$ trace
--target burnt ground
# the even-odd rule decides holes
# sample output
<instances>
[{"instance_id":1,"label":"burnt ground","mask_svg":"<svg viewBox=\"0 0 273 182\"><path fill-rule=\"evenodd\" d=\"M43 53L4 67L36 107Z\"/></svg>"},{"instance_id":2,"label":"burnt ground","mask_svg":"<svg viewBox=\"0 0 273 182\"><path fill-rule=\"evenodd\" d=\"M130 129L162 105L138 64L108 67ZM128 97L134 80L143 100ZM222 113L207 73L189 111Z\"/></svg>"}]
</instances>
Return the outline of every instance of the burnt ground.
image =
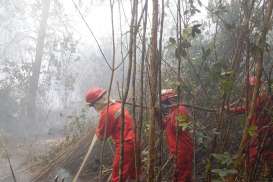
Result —
<instances>
[{"instance_id":1,"label":"burnt ground","mask_svg":"<svg viewBox=\"0 0 273 182\"><path fill-rule=\"evenodd\" d=\"M60 176L61 178L65 178L65 181L70 181L80 165L90 143L90 138L80 139L76 140L68 145L64 145L65 141L65 138L61 136L50 136L36 137L26 139L9 137L5 141L5 149L7 150L11 163L13 169L15 173L16 180L20 182L31 182L39 174L47 170L47 172L43 174L41 178L36 179L36 181L53 181L56 175ZM100 164L101 143L97 142L91 155L88 163L82 174L81 181L79 182L84 182L88 180L93 179L92 181L96 181L99 172ZM10 168L5 151L1 149L2 153L0 160L0 182L14 182ZM104 165L104 173L105 179L111 173L112 153L109 142L107 142L105 146ZM57 158L61 152L65 154L61 160ZM53 161L57 161L55 165L49 165Z\"/></svg>"},{"instance_id":2,"label":"burnt ground","mask_svg":"<svg viewBox=\"0 0 273 182\"><path fill-rule=\"evenodd\" d=\"M2 154L1 158L0 159L0 182L13 182L13 180L12 175L7 156L7 152L10 159L11 164L15 174L16 180L21 182L29 182L31 178L31 175L27 169L28 168L27 161L31 161L35 160L35 156L37 156L42 153L43 148L46 148L46 142L45 142L38 144L40 142L35 141L32 139L21 138L9 136L4 141L5 145L6 146L1 148Z\"/></svg>"}]
</instances>

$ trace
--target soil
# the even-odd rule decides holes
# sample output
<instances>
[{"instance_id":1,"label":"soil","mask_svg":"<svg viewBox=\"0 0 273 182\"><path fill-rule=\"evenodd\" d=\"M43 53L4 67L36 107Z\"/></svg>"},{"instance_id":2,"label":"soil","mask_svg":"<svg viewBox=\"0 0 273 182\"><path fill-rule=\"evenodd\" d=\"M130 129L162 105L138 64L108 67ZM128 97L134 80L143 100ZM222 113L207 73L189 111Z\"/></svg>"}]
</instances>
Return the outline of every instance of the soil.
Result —
<instances>
[{"instance_id":1,"label":"soil","mask_svg":"<svg viewBox=\"0 0 273 182\"><path fill-rule=\"evenodd\" d=\"M51 135L40 137L34 137L31 139L14 138L10 137L5 142L6 148L8 152L12 167L15 173L16 181L23 182L29 182L34 180L43 182L54 181L55 176L59 176L60 179L64 178L64 181L72 181L72 178L78 169L91 141L90 137L94 135L94 130L91 129L88 134L70 144L70 145L63 147L57 151L54 150L60 145L63 145L65 139L63 136ZM97 181L99 172L100 164L101 142L97 142L92 152L88 162L81 176L80 182L93 181ZM111 172L112 156L112 148L114 146L107 141L105 145L103 165L104 167L104 173L103 177L105 182ZM0 159L0 182L14 182L7 158L3 155ZM60 160L58 157L60 153L65 153ZM52 165L52 161L57 161L56 164ZM40 175L40 178L35 178Z\"/></svg>"}]
</instances>

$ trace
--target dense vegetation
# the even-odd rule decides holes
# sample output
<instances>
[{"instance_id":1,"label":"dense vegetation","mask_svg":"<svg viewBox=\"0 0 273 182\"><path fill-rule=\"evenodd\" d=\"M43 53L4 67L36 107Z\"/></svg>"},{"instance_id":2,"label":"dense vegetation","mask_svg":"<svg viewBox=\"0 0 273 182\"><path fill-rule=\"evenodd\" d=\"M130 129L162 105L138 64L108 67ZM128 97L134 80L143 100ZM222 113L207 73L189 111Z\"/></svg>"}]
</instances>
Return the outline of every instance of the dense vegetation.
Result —
<instances>
[{"instance_id":1,"label":"dense vegetation","mask_svg":"<svg viewBox=\"0 0 273 182\"><path fill-rule=\"evenodd\" d=\"M164 133L161 126L162 122L158 114L160 110L159 93L162 88L172 88L178 91L180 98L187 106L191 113L192 125L182 127L192 131L195 145L194 166L194 180L199 181L265 181L268 176L264 174L263 167L259 162L253 174L247 174L242 160L244 147L243 140L254 135L256 131L247 121L256 111L251 107L261 91L272 96L272 76L273 66L272 55L273 51L272 16L273 0L210 0L206 3L199 0L156 0L128 1L116 0L103 1L95 0L91 1L33 0L0 0L0 128L0 138L6 138L6 142L12 142L11 138L20 138L47 137L53 135L66 137L66 142L70 144L85 135L88 126L96 124L96 116L86 108L84 101L84 92L91 86L100 86L108 89L111 97L130 103L129 108L134 118L137 135L137 141L143 145L142 151L150 153L144 157L137 151L137 166L144 160L143 167L147 173L147 180L152 181L156 178L168 179L172 172L164 167L169 161L165 150ZM249 109L244 115L237 115L227 111L225 107L234 103L246 105ZM259 80L252 97L248 96L248 78L254 74ZM100 18L108 25L98 31L93 22ZM90 14L96 8L106 12L97 17L94 13ZM4 145L0 149L0 153L9 153ZM3 158L10 157L3 154Z\"/></svg>"}]
</instances>

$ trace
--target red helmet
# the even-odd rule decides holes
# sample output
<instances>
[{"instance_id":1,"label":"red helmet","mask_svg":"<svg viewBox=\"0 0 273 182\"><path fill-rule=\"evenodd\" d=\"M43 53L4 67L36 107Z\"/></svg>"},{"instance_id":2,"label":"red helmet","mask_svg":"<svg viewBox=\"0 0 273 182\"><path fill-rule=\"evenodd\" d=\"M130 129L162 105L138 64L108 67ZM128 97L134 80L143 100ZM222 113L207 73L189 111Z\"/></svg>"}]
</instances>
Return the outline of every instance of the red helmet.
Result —
<instances>
[{"instance_id":1,"label":"red helmet","mask_svg":"<svg viewBox=\"0 0 273 182\"><path fill-rule=\"evenodd\" d=\"M163 102L169 99L177 96L176 92L172 89L163 89L161 92L161 101Z\"/></svg>"},{"instance_id":2,"label":"red helmet","mask_svg":"<svg viewBox=\"0 0 273 182\"><path fill-rule=\"evenodd\" d=\"M90 103L88 104L92 105L97 101L102 98L102 97L106 92L106 90L102 88L96 87L92 88L90 88L86 93L85 99L87 103Z\"/></svg>"}]
</instances>

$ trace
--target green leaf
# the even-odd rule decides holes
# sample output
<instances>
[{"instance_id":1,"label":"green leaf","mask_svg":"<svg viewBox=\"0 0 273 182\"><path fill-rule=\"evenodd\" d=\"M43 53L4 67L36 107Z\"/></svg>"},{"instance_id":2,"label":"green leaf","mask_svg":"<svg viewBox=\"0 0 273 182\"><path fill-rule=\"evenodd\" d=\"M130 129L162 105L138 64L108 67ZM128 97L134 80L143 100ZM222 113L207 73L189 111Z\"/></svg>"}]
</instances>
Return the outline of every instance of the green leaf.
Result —
<instances>
[{"instance_id":1,"label":"green leaf","mask_svg":"<svg viewBox=\"0 0 273 182\"><path fill-rule=\"evenodd\" d=\"M181 127L183 131L187 130L188 129L192 126L191 125L190 123L180 123L179 125L180 129Z\"/></svg>"},{"instance_id":2,"label":"green leaf","mask_svg":"<svg viewBox=\"0 0 273 182\"><path fill-rule=\"evenodd\" d=\"M233 76L231 75L235 72L233 71L224 71L226 72L222 72L221 75L222 77L226 77Z\"/></svg>"},{"instance_id":3,"label":"green leaf","mask_svg":"<svg viewBox=\"0 0 273 182\"><path fill-rule=\"evenodd\" d=\"M171 44L176 44L176 40L172 37L171 38L170 36L169 41Z\"/></svg>"},{"instance_id":4,"label":"green leaf","mask_svg":"<svg viewBox=\"0 0 273 182\"><path fill-rule=\"evenodd\" d=\"M257 126L256 125L252 125L248 127L247 132L249 136L254 137L252 136L256 135L257 130Z\"/></svg>"},{"instance_id":5,"label":"green leaf","mask_svg":"<svg viewBox=\"0 0 273 182\"><path fill-rule=\"evenodd\" d=\"M235 174L237 174L237 170L233 169L222 168L220 169L213 169L212 172L216 174L223 179L224 177L229 176Z\"/></svg>"},{"instance_id":6,"label":"green leaf","mask_svg":"<svg viewBox=\"0 0 273 182\"><path fill-rule=\"evenodd\" d=\"M223 169L213 169L212 172L218 175L222 178L228 175L228 174L225 168Z\"/></svg>"},{"instance_id":7,"label":"green leaf","mask_svg":"<svg viewBox=\"0 0 273 182\"><path fill-rule=\"evenodd\" d=\"M230 174L237 174L239 172L235 169L227 169L227 173Z\"/></svg>"},{"instance_id":8,"label":"green leaf","mask_svg":"<svg viewBox=\"0 0 273 182\"><path fill-rule=\"evenodd\" d=\"M233 81L230 79L223 79L220 83L221 94L223 95L223 94L231 92L233 84Z\"/></svg>"},{"instance_id":9,"label":"green leaf","mask_svg":"<svg viewBox=\"0 0 273 182\"><path fill-rule=\"evenodd\" d=\"M232 158L228 152L223 152L225 153L219 154L213 153L212 155L217 161L219 163L222 165L227 166L231 165L233 160L232 159Z\"/></svg>"},{"instance_id":10,"label":"green leaf","mask_svg":"<svg viewBox=\"0 0 273 182\"><path fill-rule=\"evenodd\" d=\"M187 115L185 114L181 114L177 116L176 117L176 121L179 123L185 123L189 121L189 119Z\"/></svg>"},{"instance_id":11,"label":"green leaf","mask_svg":"<svg viewBox=\"0 0 273 182\"><path fill-rule=\"evenodd\" d=\"M192 36L193 38L197 35L195 34L200 34L201 32L200 27L203 25L201 24L195 24L197 25L193 25L192 30Z\"/></svg>"},{"instance_id":12,"label":"green leaf","mask_svg":"<svg viewBox=\"0 0 273 182\"><path fill-rule=\"evenodd\" d=\"M182 34L183 39L186 40L190 40L192 33L192 27L186 27L188 28L184 28Z\"/></svg>"},{"instance_id":13,"label":"green leaf","mask_svg":"<svg viewBox=\"0 0 273 182\"><path fill-rule=\"evenodd\" d=\"M182 128L182 130L185 130L191 127L191 123L189 121L189 117L185 114L181 114L177 116L176 119L177 123L180 128Z\"/></svg>"}]
</instances>

